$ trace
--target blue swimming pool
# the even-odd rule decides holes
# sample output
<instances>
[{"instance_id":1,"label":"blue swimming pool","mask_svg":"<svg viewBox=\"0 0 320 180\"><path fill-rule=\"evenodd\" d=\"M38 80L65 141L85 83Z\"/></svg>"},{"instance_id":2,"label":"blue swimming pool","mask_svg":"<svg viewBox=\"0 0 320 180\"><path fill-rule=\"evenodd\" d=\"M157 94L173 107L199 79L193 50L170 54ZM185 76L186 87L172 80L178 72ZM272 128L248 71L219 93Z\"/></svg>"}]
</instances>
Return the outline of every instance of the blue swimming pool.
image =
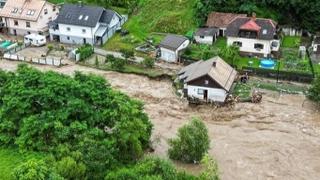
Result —
<instances>
[{"instance_id":1,"label":"blue swimming pool","mask_svg":"<svg viewBox=\"0 0 320 180\"><path fill-rule=\"evenodd\" d=\"M272 58L266 59L268 58L264 58L260 60L260 66L261 68L272 69L274 68L276 63L275 60L271 59Z\"/></svg>"}]
</instances>

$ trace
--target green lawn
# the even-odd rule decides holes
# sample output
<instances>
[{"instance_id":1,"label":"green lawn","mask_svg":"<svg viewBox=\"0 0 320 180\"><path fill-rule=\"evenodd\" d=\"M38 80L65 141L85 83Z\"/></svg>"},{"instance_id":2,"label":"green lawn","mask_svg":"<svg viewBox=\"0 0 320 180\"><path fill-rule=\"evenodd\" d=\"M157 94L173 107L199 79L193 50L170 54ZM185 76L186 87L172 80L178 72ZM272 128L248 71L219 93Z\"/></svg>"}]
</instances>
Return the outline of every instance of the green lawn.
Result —
<instances>
[{"instance_id":1,"label":"green lawn","mask_svg":"<svg viewBox=\"0 0 320 180\"><path fill-rule=\"evenodd\" d=\"M236 66L238 69L242 69L244 67L248 67L259 68L260 62L260 60L256 58L243 57L239 57L239 59L234 62ZM253 63L248 63L251 61Z\"/></svg>"},{"instance_id":2,"label":"green lawn","mask_svg":"<svg viewBox=\"0 0 320 180\"><path fill-rule=\"evenodd\" d=\"M295 48L299 47L301 41L301 37L297 36L284 36L284 38L283 38L281 47L288 48Z\"/></svg>"},{"instance_id":3,"label":"green lawn","mask_svg":"<svg viewBox=\"0 0 320 180\"><path fill-rule=\"evenodd\" d=\"M195 4L195 0L145 0L141 1L139 9L137 13L130 16L128 22L126 22L123 28L129 31L128 37L121 37L118 35L112 38L105 44L104 48L111 50L116 50L129 48L133 48L142 43L148 38L152 37L154 32L183 34L186 34L188 31L196 29L197 25L195 21L193 8Z\"/></svg>"},{"instance_id":4,"label":"green lawn","mask_svg":"<svg viewBox=\"0 0 320 180\"><path fill-rule=\"evenodd\" d=\"M22 163L25 162L30 159L40 159L45 157L45 155L43 154L32 152L23 153L19 153L19 152L17 149L5 148L0 147L0 180L8 180L12 179L12 175L13 169Z\"/></svg>"}]
</instances>

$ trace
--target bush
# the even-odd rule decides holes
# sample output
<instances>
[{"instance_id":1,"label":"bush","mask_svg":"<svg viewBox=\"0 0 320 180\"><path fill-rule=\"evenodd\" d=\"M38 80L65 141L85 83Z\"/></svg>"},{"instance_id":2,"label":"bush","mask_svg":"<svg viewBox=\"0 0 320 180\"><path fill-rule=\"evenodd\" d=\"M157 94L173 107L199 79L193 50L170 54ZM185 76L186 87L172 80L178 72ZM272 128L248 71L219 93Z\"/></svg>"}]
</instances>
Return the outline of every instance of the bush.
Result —
<instances>
[{"instance_id":1,"label":"bush","mask_svg":"<svg viewBox=\"0 0 320 180\"><path fill-rule=\"evenodd\" d=\"M65 48L62 44L60 47L60 51L64 51L65 49Z\"/></svg>"},{"instance_id":2,"label":"bush","mask_svg":"<svg viewBox=\"0 0 320 180\"><path fill-rule=\"evenodd\" d=\"M183 162L192 163L199 162L207 152L209 148L210 142L208 134L208 131L205 125L201 120L197 119L193 119L190 123L185 125L178 130L178 137L175 139L170 139L169 142L170 147L168 151L169 157L174 160L179 160Z\"/></svg>"},{"instance_id":3,"label":"bush","mask_svg":"<svg viewBox=\"0 0 320 180\"><path fill-rule=\"evenodd\" d=\"M55 163L54 168L55 166L55 171L61 176L66 179L79 179L77 180L85 179L86 167L83 163L79 162L77 162L71 157L64 157L59 161Z\"/></svg>"},{"instance_id":4,"label":"bush","mask_svg":"<svg viewBox=\"0 0 320 180\"><path fill-rule=\"evenodd\" d=\"M57 174L51 169L48 166L43 160L38 160L32 159L22 164L13 170L13 176L15 180L43 180L47 179L58 180L63 180L63 178Z\"/></svg>"},{"instance_id":5,"label":"bush","mask_svg":"<svg viewBox=\"0 0 320 180\"><path fill-rule=\"evenodd\" d=\"M120 51L122 55L125 59L133 58L134 56L134 50L129 49L131 50L125 49L120 49Z\"/></svg>"},{"instance_id":6,"label":"bush","mask_svg":"<svg viewBox=\"0 0 320 180\"><path fill-rule=\"evenodd\" d=\"M153 58L145 58L142 63L145 67L152 68L154 67L155 61Z\"/></svg>"},{"instance_id":7,"label":"bush","mask_svg":"<svg viewBox=\"0 0 320 180\"><path fill-rule=\"evenodd\" d=\"M127 64L127 60L120 58L116 58L112 55L108 55L106 60L110 65L111 68L115 70L123 70L124 66Z\"/></svg>"},{"instance_id":8,"label":"bush","mask_svg":"<svg viewBox=\"0 0 320 180\"><path fill-rule=\"evenodd\" d=\"M203 167L204 170L202 171L200 175L200 179L209 180L219 180L219 172L217 162L211 157L207 154L205 154L205 155L201 161L201 163Z\"/></svg>"},{"instance_id":9,"label":"bush","mask_svg":"<svg viewBox=\"0 0 320 180\"><path fill-rule=\"evenodd\" d=\"M80 60L82 61L90 57L93 53L93 49L92 45L88 44L84 44L83 46L79 47L76 53L78 54L79 52L80 56Z\"/></svg>"},{"instance_id":10,"label":"bush","mask_svg":"<svg viewBox=\"0 0 320 180\"><path fill-rule=\"evenodd\" d=\"M105 178L105 180L125 180L129 179L134 180L148 179L171 180L185 180L189 179L187 180L197 179L193 176L189 175L184 172L178 172L175 168L173 164L165 160L158 158L150 157L148 157L143 160L139 162L135 165L130 167L120 169L116 171L109 173Z\"/></svg>"},{"instance_id":11,"label":"bush","mask_svg":"<svg viewBox=\"0 0 320 180\"><path fill-rule=\"evenodd\" d=\"M319 76L313 81L312 85L309 90L307 95L309 99L310 99L320 104L320 78Z\"/></svg>"}]
</instances>

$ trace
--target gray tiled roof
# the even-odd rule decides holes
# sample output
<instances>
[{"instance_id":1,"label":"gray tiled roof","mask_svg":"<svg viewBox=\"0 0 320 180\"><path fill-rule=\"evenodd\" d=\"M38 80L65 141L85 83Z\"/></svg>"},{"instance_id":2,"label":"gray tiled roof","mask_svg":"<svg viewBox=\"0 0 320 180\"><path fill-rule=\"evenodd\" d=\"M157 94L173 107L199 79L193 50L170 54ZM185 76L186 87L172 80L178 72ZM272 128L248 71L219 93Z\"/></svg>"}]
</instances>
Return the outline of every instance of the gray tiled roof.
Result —
<instances>
[{"instance_id":1,"label":"gray tiled roof","mask_svg":"<svg viewBox=\"0 0 320 180\"><path fill-rule=\"evenodd\" d=\"M95 27L98 22L102 22L109 23L114 15L114 11L110 10L105 10L104 8L100 7L92 6L69 4L65 4L60 11L59 15L55 21L57 23L74 25L90 27ZM82 18L78 17L82 16Z\"/></svg>"},{"instance_id":2,"label":"gray tiled roof","mask_svg":"<svg viewBox=\"0 0 320 180\"><path fill-rule=\"evenodd\" d=\"M172 50L175 50L179 48L184 42L188 40L186 37L178 35L167 35L161 42L159 46L162 47Z\"/></svg>"},{"instance_id":3,"label":"gray tiled roof","mask_svg":"<svg viewBox=\"0 0 320 180\"><path fill-rule=\"evenodd\" d=\"M272 40L274 37L275 32L276 34L276 23L269 19L263 19L257 18L255 21L257 25L259 25L261 28L260 32L258 34L258 39L267 40ZM246 18L240 17L231 22L227 27L226 34L226 36L234 37L238 37L240 27L252 19L250 17Z\"/></svg>"},{"instance_id":4,"label":"gray tiled roof","mask_svg":"<svg viewBox=\"0 0 320 180\"><path fill-rule=\"evenodd\" d=\"M200 28L196 31L195 36L212 36L217 33L218 33L219 29L217 28Z\"/></svg>"},{"instance_id":5,"label":"gray tiled roof","mask_svg":"<svg viewBox=\"0 0 320 180\"><path fill-rule=\"evenodd\" d=\"M229 91L236 77L237 73L238 72L234 69L228 64L223 60L219 57L217 56L205 61L201 60L189 65L189 66L184 67L178 74L179 74L179 78L182 79L187 83L197 79L206 75L208 75L213 80L218 83L221 87L227 91Z\"/></svg>"}]
</instances>

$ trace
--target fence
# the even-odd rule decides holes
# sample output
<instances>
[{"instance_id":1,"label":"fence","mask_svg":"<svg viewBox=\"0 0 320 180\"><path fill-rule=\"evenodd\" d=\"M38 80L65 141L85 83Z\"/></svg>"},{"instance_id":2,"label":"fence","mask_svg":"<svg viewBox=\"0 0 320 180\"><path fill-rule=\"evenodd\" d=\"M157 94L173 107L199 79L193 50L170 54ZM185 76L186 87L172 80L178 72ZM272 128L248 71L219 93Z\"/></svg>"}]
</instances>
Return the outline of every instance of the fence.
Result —
<instances>
[{"instance_id":1,"label":"fence","mask_svg":"<svg viewBox=\"0 0 320 180\"><path fill-rule=\"evenodd\" d=\"M21 56L20 56L16 54L5 53L3 57L5 59L9 60L20 61L32 63L39 64L47 65L60 66L62 65L62 59L60 58L49 57L39 58L34 58L36 57L29 58Z\"/></svg>"},{"instance_id":2,"label":"fence","mask_svg":"<svg viewBox=\"0 0 320 180\"><path fill-rule=\"evenodd\" d=\"M277 70L269 69L265 69L249 67L243 67L242 72L247 72L247 73L265 77L270 78L278 79L281 80L294 81L301 82L305 82L309 83L313 81L314 77L313 74L309 73L294 72Z\"/></svg>"}]
</instances>

